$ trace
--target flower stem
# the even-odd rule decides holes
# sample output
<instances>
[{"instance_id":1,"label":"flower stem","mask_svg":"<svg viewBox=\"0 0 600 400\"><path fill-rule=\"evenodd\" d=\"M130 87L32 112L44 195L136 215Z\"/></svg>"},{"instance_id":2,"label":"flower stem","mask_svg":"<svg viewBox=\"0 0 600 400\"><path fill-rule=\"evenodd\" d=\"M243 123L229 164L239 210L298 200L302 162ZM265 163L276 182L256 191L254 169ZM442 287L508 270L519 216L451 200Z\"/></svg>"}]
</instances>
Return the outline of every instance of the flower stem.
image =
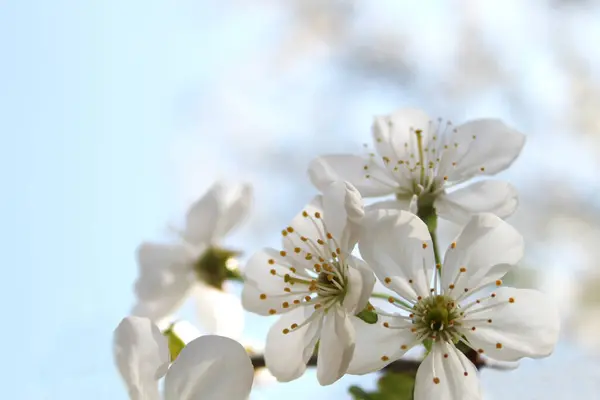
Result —
<instances>
[{"instance_id":1,"label":"flower stem","mask_svg":"<svg viewBox=\"0 0 600 400\"><path fill-rule=\"evenodd\" d=\"M441 264L441 259L439 251L437 233L437 214L435 208L431 205L418 205L417 215L427 226L432 240L435 260L436 264Z\"/></svg>"}]
</instances>

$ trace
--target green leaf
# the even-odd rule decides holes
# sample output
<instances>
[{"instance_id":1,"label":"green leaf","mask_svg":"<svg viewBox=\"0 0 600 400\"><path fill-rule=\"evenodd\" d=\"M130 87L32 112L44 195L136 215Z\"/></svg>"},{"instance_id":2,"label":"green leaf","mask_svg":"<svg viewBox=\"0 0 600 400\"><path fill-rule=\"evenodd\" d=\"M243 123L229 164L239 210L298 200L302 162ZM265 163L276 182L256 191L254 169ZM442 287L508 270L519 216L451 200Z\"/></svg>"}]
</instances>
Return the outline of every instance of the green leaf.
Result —
<instances>
[{"instance_id":1,"label":"green leaf","mask_svg":"<svg viewBox=\"0 0 600 400\"><path fill-rule=\"evenodd\" d=\"M431 352L433 342L432 341L431 339L425 339L423 342L423 344L426 350L426 354L429 354L430 350Z\"/></svg>"},{"instance_id":2,"label":"green leaf","mask_svg":"<svg viewBox=\"0 0 600 400\"><path fill-rule=\"evenodd\" d=\"M358 400L372 400L376 399L359 387L355 386L351 386L349 389L350 394L353 396L353 399Z\"/></svg>"},{"instance_id":3,"label":"green leaf","mask_svg":"<svg viewBox=\"0 0 600 400\"><path fill-rule=\"evenodd\" d=\"M369 304L366 308L356 315L359 318L365 322L369 324L373 324L377 323L378 319L378 315L373 311L369 309Z\"/></svg>"},{"instance_id":4,"label":"green leaf","mask_svg":"<svg viewBox=\"0 0 600 400\"><path fill-rule=\"evenodd\" d=\"M388 372L382 375L378 382L378 390L373 392L367 392L356 386L349 387L349 391L354 400L413 400L413 396L415 380L414 376L406 374Z\"/></svg>"},{"instance_id":5,"label":"green leaf","mask_svg":"<svg viewBox=\"0 0 600 400\"><path fill-rule=\"evenodd\" d=\"M381 377L378 383L381 395L383 395L382 400L412 400L413 396L415 381L415 377L410 375L397 373L387 373Z\"/></svg>"},{"instance_id":6,"label":"green leaf","mask_svg":"<svg viewBox=\"0 0 600 400\"><path fill-rule=\"evenodd\" d=\"M174 324L170 324L172 325L164 331L163 334L167 339L167 340L172 362L175 361L178 356L183 349L186 345L184 341L176 335L173 329Z\"/></svg>"}]
</instances>

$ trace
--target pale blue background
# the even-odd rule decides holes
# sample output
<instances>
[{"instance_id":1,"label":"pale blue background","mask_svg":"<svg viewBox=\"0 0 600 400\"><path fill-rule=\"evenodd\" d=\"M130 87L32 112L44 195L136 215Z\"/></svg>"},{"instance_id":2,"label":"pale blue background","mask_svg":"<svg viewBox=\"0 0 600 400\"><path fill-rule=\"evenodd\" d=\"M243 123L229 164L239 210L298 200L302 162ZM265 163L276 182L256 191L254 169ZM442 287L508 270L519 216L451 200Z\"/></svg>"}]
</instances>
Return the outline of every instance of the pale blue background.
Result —
<instances>
[{"instance_id":1,"label":"pale blue background","mask_svg":"<svg viewBox=\"0 0 600 400\"><path fill-rule=\"evenodd\" d=\"M133 250L142 239L156 237L167 220L181 208L181 200L173 182L173 154L165 152L179 132L186 131L192 110L187 105L203 100L202 93L212 90L223 67L255 50L260 58L260 45L268 43L279 26L266 27L261 19L252 19L251 6L236 14L206 2L180 1L0 1L0 180L2 187L0 222L2 328L0 338L5 360L0 367L3 399L125 399L124 389L113 367L110 344L112 331L132 303L131 285L136 275ZM590 398L598 393L598 365L586 360L580 349L565 342L552 358L537 362L525 361L521 370L514 373L484 372L484 385L491 398L550 399ZM345 398L347 384L361 380L350 376L331 388L318 388L313 373L294 383L262 389L255 397L267 399ZM277 230L307 201L282 186L282 192L260 196L281 199L268 226L274 234L261 233L258 240L247 242L247 249L276 244ZM218 142L219 125L214 122L198 135L207 146ZM372 100L360 122L368 121L372 113L388 111L389 101ZM344 130L340 127L325 139L326 147L350 148L341 142ZM248 335L260 340L269 325L262 319L258 326L249 330ZM300 141L297 136L273 143L273 150L293 146ZM293 176L299 187L309 189L301 166ZM266 170L256 169L260 188L268 187ZM199 168L197 177L208 185L210 167ZM328 74L312 78L314 85L330 82ZM303 128L280 123L293 133L301 132ZM412 98L392 97L395 103L410 102ZM213 150L228 158L223 144ZM371 378L364 378L365 386L372 386ZM262 209L262 218L271 211Z\"/></svg>"}]
</instances>

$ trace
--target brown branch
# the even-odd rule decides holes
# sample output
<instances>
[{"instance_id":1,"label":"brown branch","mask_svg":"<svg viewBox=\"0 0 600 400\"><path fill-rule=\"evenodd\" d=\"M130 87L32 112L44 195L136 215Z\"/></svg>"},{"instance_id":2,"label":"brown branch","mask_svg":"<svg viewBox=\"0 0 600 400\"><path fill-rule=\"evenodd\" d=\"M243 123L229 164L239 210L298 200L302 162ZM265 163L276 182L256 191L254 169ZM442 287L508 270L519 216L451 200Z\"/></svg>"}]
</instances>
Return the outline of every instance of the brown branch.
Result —
<instances>
[{"instance_id":1,"label":"brown branch","mask_svg":"<svg viewBox=\"0 0 600 400\"><path fill-rule=\"evenodd\" d=\"M419 360L410 360L400 359L393 362L384 367L383 370L391 372L413 374L415 374L421 363ZM486 366L485 362L476 352L471 350L466 355L469 360L474 363L474 364L478 370ZM255 369L266 368L265 360L263 355L255 355L250 358ZM317 364L317 356L312 356L309 360L307 364L310 367L315 367Z\"/></svg>"}]
</instances>

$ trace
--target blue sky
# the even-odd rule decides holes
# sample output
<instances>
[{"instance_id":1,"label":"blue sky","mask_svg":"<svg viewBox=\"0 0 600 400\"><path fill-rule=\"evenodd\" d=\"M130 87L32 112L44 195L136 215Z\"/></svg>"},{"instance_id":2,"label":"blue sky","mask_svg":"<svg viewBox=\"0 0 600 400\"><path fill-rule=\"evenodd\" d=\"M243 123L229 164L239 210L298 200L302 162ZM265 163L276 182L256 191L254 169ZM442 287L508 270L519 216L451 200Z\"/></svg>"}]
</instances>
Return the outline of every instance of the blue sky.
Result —
<instances>
[{"instance_id":1,"label":"blue sky","mask_svg":"<svg viewBox=\"0 0 600 400\"><path fill-rule=\"evenodd\" d=\"M131 286L136 274L133 251L140 241L158 233L180 204L172 178L172 154L165 151L181 128L181 102L190 87L196 92L211 87L210 77L248 51L250 40L266 40L266 33L246 39L230 26L244 26L249 30L259 30L261 22L244 15L229 18L225 29L219 7L186 1L107 1L87 2L60 0L49 2L20 0L4 2L0 14L0 128L0 176L4 189L0 204L3 284L0 292L4 323L0 334L7 360L0 370L7 399L126 399L125 391L112 365L111 333L132 303ZM495 396L508 386L531 380L554 389L545 393L558 393L552 376L577 360L581 351L566 345L553 358L534 364L526 361L522 372L499 375L493 372L486 375L486 385ZM312 373L301 381L261 391L259 398L324 398L326 394L342 394L353 377L331 389L319 389ZM581 394L596 388L583 377L596 371L584 366L574 376ZM253 335L268 328L265 322Z\"/></svg>"}]
</instances>

